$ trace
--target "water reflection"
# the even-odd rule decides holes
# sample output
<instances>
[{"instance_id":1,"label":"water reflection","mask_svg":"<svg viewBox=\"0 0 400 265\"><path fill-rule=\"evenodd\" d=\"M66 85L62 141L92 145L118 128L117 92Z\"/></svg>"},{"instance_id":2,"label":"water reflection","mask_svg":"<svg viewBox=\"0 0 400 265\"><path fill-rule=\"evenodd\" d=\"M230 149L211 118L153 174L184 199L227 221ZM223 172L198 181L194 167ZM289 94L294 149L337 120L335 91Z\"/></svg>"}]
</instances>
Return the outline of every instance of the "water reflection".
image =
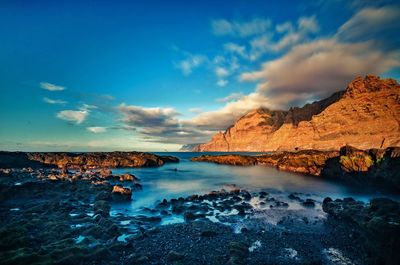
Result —
<instances>
[{"instance_id":1,"label":"water reflection","mask_svg":"<svg viewBox=\"0 0 400 265\"><path fill-rule=\"evenodd\" d=\"M277 194L282 193L285 197L287 193L298 192L321 198L328 196L335 198L354 197L360 200L367 200L373 196L382 196L375 191L361 191L341 184L316 177L309 177L298 174L279 171L274 168L262 166L239 167L213 164L212 163L190 162L189 158L199 155L198 153L160 153L162 154L173 155L180 158L181 162L177 164L170 164L157 168L121 169L114 169L113 172L117 174L122 173L129 172L135 175L141 179L143 190L134 192L132 202L113 205L114 210L120 210L134 212L145 207L153 207L156 202L165 198L168 199L180 197L185 197L194 194L203 194L213 190L218 190L222 188L237 186L252 191L265 190Z\"/></svg>"}]
</instances>

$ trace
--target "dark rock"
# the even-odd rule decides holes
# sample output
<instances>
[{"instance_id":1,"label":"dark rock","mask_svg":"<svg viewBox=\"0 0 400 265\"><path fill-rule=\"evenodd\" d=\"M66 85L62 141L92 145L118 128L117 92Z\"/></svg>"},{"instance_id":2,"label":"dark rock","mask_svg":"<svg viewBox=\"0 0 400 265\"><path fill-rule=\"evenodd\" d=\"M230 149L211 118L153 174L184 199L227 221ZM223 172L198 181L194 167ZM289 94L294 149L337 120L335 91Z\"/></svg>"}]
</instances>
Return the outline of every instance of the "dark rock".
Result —
<instances>
[{"instance_id":1,"label":"dark rock","mask_svg":"<svg viewBox=\"0 0 400 265\"><path fill-rule=\"evenodd\" d=\"M103 216L109 216L109 213L111 208L108 202L103 200L99 200L94 203L94 212L97 213L98 213Z\"/></svg>"},{"instance_id":2,"label":"dark rock","mask_svg":"<svg viewBox=\"0 0 400 265\"><path fill-rule=\"evenodd\" d=\"M303 203L302 201L302 205L306 207L315 207L315 201L311 199L306 199Z\"/></svg>"},{"instance_id":3,"label":"dark rock","mask_svg":"<svg viewBox=\"0 0 400 265\"><path fill-rule=\"evenodd\" d=\"M171 250L168 254L167 256L167 260L170 261L179 261L184 259L185 257L185 255L175 251Z\"/></svg>"},{"instance_id":4,"label":"dark rock","mask_svg":"<svg viewBox=\"0 0 400 265\"><path fill-rule=\"evenodd\" d=\"M217 235L218 233L216 231L212 230L205 230L201 232L200 235L204 237L212 237Z\"/></svg>"}]
</instances>

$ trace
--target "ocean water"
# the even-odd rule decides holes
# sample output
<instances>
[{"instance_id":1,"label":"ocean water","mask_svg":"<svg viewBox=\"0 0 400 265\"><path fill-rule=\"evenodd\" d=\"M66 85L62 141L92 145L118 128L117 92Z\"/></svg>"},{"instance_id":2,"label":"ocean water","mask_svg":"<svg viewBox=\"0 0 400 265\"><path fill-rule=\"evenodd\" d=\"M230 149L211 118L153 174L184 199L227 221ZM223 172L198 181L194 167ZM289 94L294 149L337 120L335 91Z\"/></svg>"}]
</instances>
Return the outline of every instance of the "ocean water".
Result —
<instances>
[{"instance_id":1,"label":"ocean water","mask_svg":"<svg viewBox=\"0 0 400 265\"><path fill-rule=\"evenodd\" d=\"M272 167L262 166L232 166L201 162L191 162L190 158L208 153L198 153L184 152L168 153L164 153L155 153L161 155L170 155L179 157L181 163L168 163L163 166L155 168L121 168L112 170L114 174L120 174L128 172L140 178L143 189L133 192L132 202L115 203L112 207L113 212L122 212L130 214L139 213L145 207L151 208L164 199L183 197L195 194L204 194L214 190L229 189L236 186L251 192L257 192L263 190L268 192L276 197L282 197L286 198L289 193L300 193L321 202L324 197L339 198L352 197L358 200L367 201L373 197L380 197L384 196L393 198L393 196L376 190L350 186L342 183L324 179L320 177L308 176L294 173L279 171ZM222 153L209 153L211 154L224 154ZM248 154L258 154L256 153L245 153Z\"/></svg>"}]
</instances>

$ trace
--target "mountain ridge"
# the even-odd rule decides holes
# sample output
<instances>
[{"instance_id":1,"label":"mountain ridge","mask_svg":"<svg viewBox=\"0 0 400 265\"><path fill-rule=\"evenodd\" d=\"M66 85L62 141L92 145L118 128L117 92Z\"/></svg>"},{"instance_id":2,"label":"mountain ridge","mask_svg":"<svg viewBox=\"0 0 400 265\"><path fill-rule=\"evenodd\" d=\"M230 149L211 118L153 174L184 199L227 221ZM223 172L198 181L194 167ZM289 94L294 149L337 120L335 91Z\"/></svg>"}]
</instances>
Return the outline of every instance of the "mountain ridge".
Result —
<instances>
[{"instance_id":1,"label":"mountain ridge","mask_svg":"<svg viewBox=\"0 0 400 265\"><path fill-rule=\"evenodd\" d=\"M265 108L258 108L250 111L240 118L224 132L220 132L214 135L209 142L195 146L192 151L292 151L309 149L326 150L338 150L343 146L349 144L361 149L380 148L391 146L400 146L400 86L395 79L383 79L374 75L368 75L364 78L358 76L353 79L344 90L333 93L330 97L307 104L302 107L295 107L288 110L272 110Z\"/></svg>"}]
</instances>

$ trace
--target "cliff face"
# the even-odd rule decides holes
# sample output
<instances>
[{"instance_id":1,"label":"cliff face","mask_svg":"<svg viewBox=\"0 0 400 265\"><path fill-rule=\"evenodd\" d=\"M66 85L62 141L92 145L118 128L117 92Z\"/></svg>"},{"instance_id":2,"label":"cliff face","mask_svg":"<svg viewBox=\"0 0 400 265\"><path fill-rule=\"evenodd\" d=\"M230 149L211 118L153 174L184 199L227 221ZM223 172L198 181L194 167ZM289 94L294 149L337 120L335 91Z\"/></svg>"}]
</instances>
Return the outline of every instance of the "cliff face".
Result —
<instances>
[{"instance_id":1,"label":"cliff face","mask_svg":"<svg viewBox=\"0 0 400 265\"><path fill-rule=\"evenodd\" d=\"M306 105L301 108L292 108L288 111L273 111L265 109L259 109L251 111L238 120L234 125L223 132L217 134L207 143L199 145L193 149L197 151L268 151L285 150L289 151L309 149L326 150L339 150L342 146L349 144L359 149L382 148L393 146L400 146L400 85L393 79L383 79L369 74L366 78L356 77L347 87L345 91L338 92L326 99Z\"/></svg>"}]
</instances>

